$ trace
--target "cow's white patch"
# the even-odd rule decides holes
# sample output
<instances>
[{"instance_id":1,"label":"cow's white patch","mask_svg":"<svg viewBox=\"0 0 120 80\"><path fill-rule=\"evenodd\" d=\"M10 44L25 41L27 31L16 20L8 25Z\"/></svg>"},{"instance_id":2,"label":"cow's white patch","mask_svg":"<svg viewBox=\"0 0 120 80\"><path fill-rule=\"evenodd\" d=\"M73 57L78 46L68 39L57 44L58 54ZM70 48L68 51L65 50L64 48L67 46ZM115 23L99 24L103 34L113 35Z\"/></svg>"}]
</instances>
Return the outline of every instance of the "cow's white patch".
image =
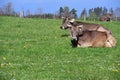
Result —
<instances>
[{"instance_id":1,"label":"cow's white patch","mask_svg":"<svg viewBox=\"0 0 120 80\"><path fill-rule=\"evenodd\" d=\"M82 28L78 29L81 31L82 31Z\"/></svg>"},{"instance_id":2,"label":"cow's white patch","mask_svg":"<svg viewBox=\"0 0 120 80\"><path fill-rule=\"evenodd\" d=\"M64 25L62 28L65 29Z\"/></svg>"},{"instance_id":3,"label":"cow's white patch","mask_svg":"<svg viewBox=\"0 0 120 80\"><path fill-rule=\"evenodd\" d=\"M107 40L106 44L107 42L107 47L112 47L112 43L108 40Z\"/></svg>"}]
</instances>

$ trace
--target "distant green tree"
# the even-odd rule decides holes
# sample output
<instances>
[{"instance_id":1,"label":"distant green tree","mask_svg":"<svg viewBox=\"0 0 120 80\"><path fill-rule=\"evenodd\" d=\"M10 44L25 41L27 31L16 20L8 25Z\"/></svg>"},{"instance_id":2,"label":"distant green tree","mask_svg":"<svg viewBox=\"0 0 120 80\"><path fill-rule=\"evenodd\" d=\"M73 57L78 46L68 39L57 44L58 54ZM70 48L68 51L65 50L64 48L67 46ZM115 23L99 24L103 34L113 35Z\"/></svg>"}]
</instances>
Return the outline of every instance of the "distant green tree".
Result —
<instances>
[{"instance_id":1,"label":"distant green tree","mask_svg":"<svg viewBox=\"0 0 120 80\"><path fill-rule=\"evenodd\" d=\"M91 12L88 17L89 20L94 21L97 19L97 15L93 12Z\"/></svg>"},{"instance_id":2,"label":"distant green tree","mask_svg":"<svg viewBox=\"0 0 120 80\"><path fill-rule=\"evenodd\" d=\"M92 12L93 14L93 8L91 9L89 9L88 14L89 12L89 17Z\"/></svg>"},{"instance_id":3,"label":"distant green tree","mask_svg":"<svg viewBox=\"0 0 120 80\"><path fill-rule=\"evenodd\" d=\"M0 15L3 15L4 13L3 9L0 7Z\"/></svg>"},{"instance_id":4,"label":"distant green tree","mask_svg":"<svg viewBox=\"0 0 120 80\"><path fill-rule=\"evenodd\" d=\"M89 11L89 14L88 19L91 20L98 20L100 16L107 13L108 11L109 10L105 7L97 7L95 8L89 9L88 13ZM114 12L112 10L111 8L111 12Z\"/></svg>"},{"instance_id":5,"label":"distant green tree","mask_svg":"<svg viewBox=\"0 0 120 80\"><path fill-rule=\"evenodd\" d=\"M70 7L66 6L64 8L64 16L69 16L69 8Z\"/></svg>"},{"instance_id":6,"label":"distant green tree","mask_svg":"<svg viewBox=\"0 0 120 80\"><path fill-rule=\"evenodd\" d=\"M102 14L106 14L108 11L108 10L105 6L102 11Z\"/></svg>"},{"instance_id":7,"label":"distant green tree","mask_svg":"<svg viewBox=\"0 0 120 80\"><path fill-rule=\"evenodd\" d=\"M77 18L77 12L76 14L77 10L73 8L70 12L70 16L73 18Z\"/></svg>"},{"instance_id":8,"label":"distant green tree","mask_svg":"<svg viewBox=\"0 0 120 80\"><path fill-rule=\"evenodd\" d=\"M5 15L13 15L13 10L14 12L12 5L11 1L10 3L9 1L5 6L4 11Z\"/></svg>"},{"instance_id":9,"label":"distant green tree","mask_svg":"<svg viewBox=\"0 0 120 80\"><path fill-rule=\"evenodd\" d=\"M94 8L94 13L95 13L97 17L101 17L100 16L102 13L102 7L96 7L98 8Z\"/></svg>"},{"instance_id":10,"label":"distant green tree","mask_svg":"<svg viewBox=\"0 0 120 80\"><path fill-rule=\"evenodd\" d=\"M61 7L60 6L59 13L59 18L63 17L64 15L64 9Z\"/></svg>"},{"instance_id":11,"label":"distant green tree","mask_svg":"<svg viewBox=\"0 0 120 80\"><path fill-rule=\"evenodd\" d=\"M77 11L74 7L71 11L68 6L63 7L65 8L61 7L59 9L59 13L58 11L59 18L64 17L68 17L77 18L77 12L76 14Z\"/></svg>"},{"instance_id":12,"label":"distant green tree","mask_svg":"<svg viewBox=\"0 0 120 80\"><path fill-rule=\"evenodd\" d=\"M110 8L109 13L113 14L114 13L113 8Z\"/></svg>"},{"instance_id":13,"label":"distant green tree","mask_svg":"<svg viewBox=\"0 0 120 80\"><path fill-rule=\"evenodd\" d=\"M87 16L87 12L85 8L84 8L80 15L80 19L81 19L85 21Z\"/></svg>"},{"instance_id":14,"label":"distant green tree","mask_svg":"<svg viewBox=\"0 0 120 80\"><path fill-rule=\"evenodd\" d=\"M29 8L26 12L26 16L30 16L31 14L30 15L30 11Z\"/></svg>"}]
</instances>

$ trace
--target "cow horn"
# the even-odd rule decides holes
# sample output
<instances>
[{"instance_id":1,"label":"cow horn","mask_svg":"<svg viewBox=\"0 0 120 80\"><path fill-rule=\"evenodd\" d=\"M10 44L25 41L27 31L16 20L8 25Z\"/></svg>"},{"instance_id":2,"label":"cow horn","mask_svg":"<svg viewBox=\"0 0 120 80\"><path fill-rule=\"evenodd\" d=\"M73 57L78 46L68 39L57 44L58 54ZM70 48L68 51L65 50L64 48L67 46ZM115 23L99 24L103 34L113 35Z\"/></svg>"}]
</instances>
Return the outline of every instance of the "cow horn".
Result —
<instances>
[{"instance_id":1,"label":"cow horn","mask_svg":"<svg viewBox=\"0 0 120 80\"><path fill-rule=\"evenodd\" d=\"M75 20L76 19L71 19L70 21L72 24Z\"/></svg>"}]
</instances>

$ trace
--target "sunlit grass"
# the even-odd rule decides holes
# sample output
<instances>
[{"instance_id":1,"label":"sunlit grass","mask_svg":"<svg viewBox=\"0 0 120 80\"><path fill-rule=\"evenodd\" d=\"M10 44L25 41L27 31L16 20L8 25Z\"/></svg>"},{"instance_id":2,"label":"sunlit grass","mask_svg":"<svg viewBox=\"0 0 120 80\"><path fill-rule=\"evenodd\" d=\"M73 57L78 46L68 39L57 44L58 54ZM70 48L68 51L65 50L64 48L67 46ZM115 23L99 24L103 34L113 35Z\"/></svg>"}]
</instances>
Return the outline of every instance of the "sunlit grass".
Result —
<instances>
[{"instance_id":1,"label":"sunlit grass","mask_svg":"<svg viewBox=\"0 0 120 80\"><path fill-rule=\"evenodd\" d=\"M120 46L119 48L120 42L120 33L119 35L120 26L119 28L120 22L94 22L100 24L110 29L117 40L117 47L113 48L72 48L71 45L69 36L62 36L65 35L69 35L69 31L62 30L58 27L61 25L61 20L47 19L27 19L11 17L0 17L0 80L119 80L120 78L120 52Z\"/></svg>"}]
</instances>

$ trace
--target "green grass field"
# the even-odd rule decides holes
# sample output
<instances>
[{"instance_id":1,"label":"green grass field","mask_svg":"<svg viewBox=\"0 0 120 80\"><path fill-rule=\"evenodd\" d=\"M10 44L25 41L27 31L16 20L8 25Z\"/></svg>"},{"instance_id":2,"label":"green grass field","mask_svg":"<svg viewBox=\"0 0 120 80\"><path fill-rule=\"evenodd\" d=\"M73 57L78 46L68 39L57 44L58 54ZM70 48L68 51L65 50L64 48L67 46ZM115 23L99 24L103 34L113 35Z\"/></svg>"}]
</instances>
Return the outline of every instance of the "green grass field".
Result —
<instances>
[{"instance_id":1,"label":"green grass field","mask_svg":"<svg viewBox=\"0 0 120 80\"><path fill-rule=\"evenodd\" d=\"M4 17L0 16L0 80L120 80L120 22L93 22L96 23L101 24L107 28L108 28L113 32L113 36L117 39L117 47L113 48L72 48L71 46L70 37L64 35L69 35L69 31L60 29L61 21L62 20L46 19L28 19L22 18L8 17Z\"/></svg>"}]
</instances>

